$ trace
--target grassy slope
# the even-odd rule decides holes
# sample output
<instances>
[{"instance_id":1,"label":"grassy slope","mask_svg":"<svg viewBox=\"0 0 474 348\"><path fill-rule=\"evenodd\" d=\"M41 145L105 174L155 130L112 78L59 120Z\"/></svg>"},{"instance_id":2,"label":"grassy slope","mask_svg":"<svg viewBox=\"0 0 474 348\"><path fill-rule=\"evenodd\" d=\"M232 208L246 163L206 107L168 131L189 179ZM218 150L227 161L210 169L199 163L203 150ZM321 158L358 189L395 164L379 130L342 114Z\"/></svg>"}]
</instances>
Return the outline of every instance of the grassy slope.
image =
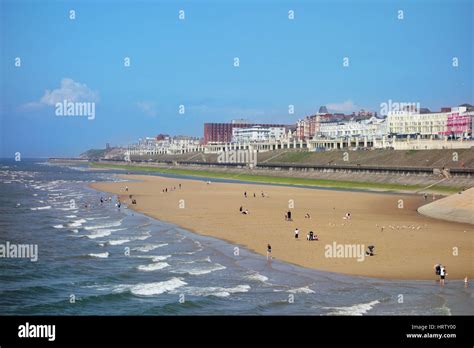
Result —
<instances>
[{"instance_id":1,"label":"grassy slope","mask_svg":"<svg viewBox=\"0 0 474 348\"><path fill-rule=\"evenodd\" d=\"M331 180L270 176L253 174L236 174L215 172L203 170L161 168L153 167L141 166L119 165L113 164L91 163L91 167L102 168L120 169L130 171L139 171L161 173L196 176L215 178L230 179L253 182L295 185L317 186L326 187L357 189L386 190L389 191L416 191L421 189L425 186L417 185L406 185L392 184ZM456 192L460 189L456 187L440 186L429 190L445 193L452 193Z\"/></svg>"}]
</instances>

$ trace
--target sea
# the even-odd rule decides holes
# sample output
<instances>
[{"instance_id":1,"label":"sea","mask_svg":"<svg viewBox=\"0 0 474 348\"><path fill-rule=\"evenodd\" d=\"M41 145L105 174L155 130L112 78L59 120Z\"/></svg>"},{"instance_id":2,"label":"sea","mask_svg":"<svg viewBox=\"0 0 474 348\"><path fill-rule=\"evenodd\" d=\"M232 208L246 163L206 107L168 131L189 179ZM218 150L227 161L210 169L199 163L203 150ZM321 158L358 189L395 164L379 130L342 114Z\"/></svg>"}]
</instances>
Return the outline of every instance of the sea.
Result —
<instances>
[{"instance_id":1,"label":"sea","mask_svg":"<svg viewBox=\"0 0 474 348\"><path fill-rule=\"evenodd\" d=\"M435 274L432 281L398 281L349 276L309 269L275 260L271 261L242 247L227 242L189 232L175 225L159 221L133 211L122 205L119 209L115 203L117 198L90 188L90 183L102 181L124 181L115 175L118 171L92 170L83 164L53 164L44 159L18 161L0 160L0 245L37 245L38 259L6 257L0 258L0 315L297 315L474 315L473 289L462 281L448 279L444 288L435 282ZM196 180L216 180L203 178L190 178Z\"/></svg>"}]
</instances>

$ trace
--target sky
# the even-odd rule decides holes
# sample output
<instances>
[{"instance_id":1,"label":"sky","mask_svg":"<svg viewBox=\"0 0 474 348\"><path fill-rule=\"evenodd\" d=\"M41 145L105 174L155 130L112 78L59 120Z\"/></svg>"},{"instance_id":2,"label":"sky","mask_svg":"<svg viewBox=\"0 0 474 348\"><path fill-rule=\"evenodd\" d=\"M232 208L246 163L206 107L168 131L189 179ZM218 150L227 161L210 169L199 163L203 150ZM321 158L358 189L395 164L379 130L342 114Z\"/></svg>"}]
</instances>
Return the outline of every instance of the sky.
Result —
<instances>
[{"instance_id":1,"label":"sky","mask_svg":"<svg viewBox=\"0 0 474 348\"><path fill-rule=\"evenodd\" d=\"M17 151L25 158L56 156L76 156L90 148L104 148L105 144L126 145L144 137L160 134L202 136L204 122L228 122L239 117L257 122L293 124L299 119L318 111L320 105L326 105L330 111L347 113L364 109L380 112L380 103L397 102L417 103L432 110L474 102L473 85L473 0L417 0L401 1L379 0L289 0L125 1L52 1L0 0L0 157L13 158ZM65 100L72 103L88 103L96 109L93 117L76 112L71 116L58 114L57 104ZM294 105L294 114L289 114L289 105ZM178 17L184 10L184 20Z\"/></svg>"}]
</instances>

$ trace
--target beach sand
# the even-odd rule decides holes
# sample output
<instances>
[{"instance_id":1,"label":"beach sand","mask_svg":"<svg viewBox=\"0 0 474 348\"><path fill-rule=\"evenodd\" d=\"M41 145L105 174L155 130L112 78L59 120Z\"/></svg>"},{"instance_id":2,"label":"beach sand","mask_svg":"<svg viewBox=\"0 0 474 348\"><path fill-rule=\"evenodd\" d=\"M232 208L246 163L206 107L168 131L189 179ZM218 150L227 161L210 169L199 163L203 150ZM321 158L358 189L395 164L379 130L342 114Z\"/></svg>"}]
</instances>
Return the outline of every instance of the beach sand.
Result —
<instances>
[{"instance_id":1,"label":"beach sand","mask_svg":"<svg viewBox=\"0 0 474 348\"><path fill-rule=\"evenodd\" d=\"M130 208L162 221L173 223L187 230L228 241L235 245L221 252L233 255L235 246L242 246L266 256L267 243L271 244L273 258L310 268L338 273L390 279L437 279L433 267L437 262L445 265L448 274L447 279L462 279L467 276L470 280L474 277L473 226L468 224L444 221L420 215L416 210L427 203L422 196L398 194L383 194L364 192L355 192L234 183L220 183L142 175L121 175L122 178L140 181L115 183L105 182L91 184L94 189L119 195L121 200ZM375 245L375 256L366 256L363 260L347 253L342 257L326 257L326 245L342 244ZM312 229L318 236L320 241L306 241L306 234ZM285 221L284 216L291 204L295 206L291 209L293 221ZM299 240L294 239L294 228L300 229ZM249 211L248 216L239 212L240 206ZM130 194L138 201L136 205L131 205ZM348 211L351 215L351 219L343 219ZM312 218L304 218L307 212ZM174 185L177 190L169 191ZM161 192L167 187L168 193ZM249 195L244 199L244 191ZM130 190L125 192L126 185Z\"/></svg>"},{"instance_id":2,"label":"beach sand","mask_svg":"<svg viewBox=\"0 0 474 348\"><path fill-rule=\"evenodd\" d=\"M461 192L423 206L418 209L418 212L424 215L431 217L450 221L474 224L474 187Z\"/></svg>"}]
</instances>

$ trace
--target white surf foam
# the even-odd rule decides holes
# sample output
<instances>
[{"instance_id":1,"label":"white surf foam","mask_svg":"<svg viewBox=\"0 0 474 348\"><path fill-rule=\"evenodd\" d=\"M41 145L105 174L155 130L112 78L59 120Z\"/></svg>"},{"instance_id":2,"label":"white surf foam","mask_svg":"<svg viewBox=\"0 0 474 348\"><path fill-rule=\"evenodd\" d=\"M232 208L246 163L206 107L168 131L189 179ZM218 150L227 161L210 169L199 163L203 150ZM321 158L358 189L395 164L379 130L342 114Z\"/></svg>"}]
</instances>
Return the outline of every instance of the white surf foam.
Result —
<instances>
[{"instance_id":1,"label":"white surf foam","mask_svg":"<svg viewBox=\"0 0 474 348\"><path fill-rule=\"evenodd\" d=\"M85 229L88 230L93 230L102 229L110 227L116 227L121 225L122 224L122 220L118 220L120 221L116 221L108 223L96 225L90 226L86 226Z\"/></svg>"},{"instance_id":2,"label":"white surf foam","mask_svg":"<svg viewBox=\"0 0 474 348\"><path fill-rule=\"evenodd\" d=\"M360 316L367 313L370 309L371 310L376 304L381 303L377 300L368 303L364 303L358 304L352 306L344 307L323 307L326 309L332 309L333 311L327 314L330 315L347 315Z\"/></svg>"},{"instance_id":3,"label":"white surf foam","mask_svg":"<svg viewBox=\"0 0 474 348\"><path fill-rule=\"evenodd\" d=\"M167 267L170 266L168 263L164 262L156 262L158 263L154 263L147 265L141 265L137 267L138 270L145 271L153 271L162 269Z\"/></svg>"},{"instance_id":4,"label":"white surf foam","mask_svg":"<svg viewBox=\"0 0 474 348\"><path fill-rule=\"evenodd\" d=\"M133 238L136 240L145 240L149 238L150 236L151 238L151 236L150 232L147 231L146 233L141 236Z\"/></svg>"},{"instance_id":5,"label":"white surf foam","mask_svg":"<svg viewBox=\"0 0 474 348\"><path fill-rule=\"evenodd\" d=\"M152 259L153 262L162 261L167 259L171 257L171 255L162 255L158 256L153 256Z\"/></svg>"},{"instance_id":6,"label":"white surf foam","mask_svg":"<svg viewBox=\"0 0 474 348\"><path fill-rule=\"evenodd\" d=\"M131 250L143 252L148 252L164 246L166 246L169 244L167 243L164 243L160 244L148 244L141 247L136 247Z\"/></svg>"},{"instance_id":7,"label":"white surf foam","mask_svg":"<svg viewBox=\"0 0 474 348\"><path fill-rule=\"evenodd\" d=\"M108 241L108 244L113 245L119 245L132 241L129 239L121 239L117 240L112 240Z\"/></svg>"},{"instance_id":8,"label":"white surf foam","mask_svg":"<svg viewBox=\"0 0 474 348\"><path fill-rule=\"evenodd\" d=\"M297 293L305 293L309 294L311 293L315 293L315 291L311 290L307 285L306 287L302 287L289 290L287 291L290 293L296 294Z\"/></svg>"},{"instance_id":9,"label":"white surf foam","mask_svg":"<svg viewBox=\"0 0 474 348\"><path fill-rule=\"evenodd\" d=\"M188 284L179 278L173 278L166 281L150 283L143 283L131 286L130 291L133 294L140 296L148 296L159 295L163 293L171 291L181 287Z\"/></svg>"},{"instance_id":10,"label":"white surf foam","mask_svg":"<svg viewBox=\"0 0 474 348\"><path fill-rule=\"evenodd\" d=\"M68 224L68 227L81 227L84 222L85 224L86 220L82 219L79 219L74 221L73 222Z\"/></svg>"},{"instance_id":11,"label":"white surf foam","mask_svg":"<svg viewBox=\"0 0 474 348\"><path fill-rule=\"evenodd\" d=\"M213 264L204 264L200 263L202 264L189 264L185 266L175 270L171 270L171 272L175 273L182 274L186 273L192 275L202 275L221 270L226 269L226 267L222 265L217 263Z\"/></svg>"},{"instance_id":12,"label":"white surf foam","mask_svg":"<svg viewBox=\"0 0 474 348\"><path fill-rule=\"evenodd\" d=\"M109 253L107 252L103 252L105 253L91 253L87 255L91 257L102 258L107 258L109 257Z\"/></svg>"},{"instance_id":13,"label":"white surf foam","mask_svg":"<svg viewBox=\"0 0 474 348\"><path fill-rule=\"evenodd\" d=\"M159 256L151 255L137 255L133 257L139 258L143 258L150 259L154 262L163 261L171 257L173 255L157 255Z\"/></svg>"},{"instance_id":14,"label":"white surf foam","mask_svg":"<svg viewBox=\"0 0 474 348\"><path fill-rule=\"evenodd\" d=\"M44 210L51 209L51 206L45 206L41 207L38 207L30 208L30 210L35 210L33 211L38 210Z\"/></svg>"},{"instance_id":15,"label":"white surf foam","mask_svg":"<svg viewBox=\"0 0 474 348\"><path fill-rule=\"evenodd\" d=\"M85 237L87 237L91 239L95 239L97 238L104 237L108 236L112 234L112 232L123 230L124 229L103 229L101 230L95 230L89 235L85 235Z\"/></svg>"},{"instance_id":16,"label":"white surf foam","mask_svg":"<svg viewBox=\"0 0 474 348\"><path fill-rule=\"evenodd\" d=\"M194 296L208 296L227 297L234 293L244 293L249 291L251 287L248 285L239 285L233 288L215 287L187 287L179 290L183 292L183 293Z\"/></svg>"},{"instance_id":17,"label":"white surf foam","mask_svg":"<svg viewBox=\"0 0 474 348\"><path fill-rule=\"evenodd\" d=\"M68 208L55 208L58 210L65 211L69 211L76 210L77 212L77 208L74 208L70 207Z\"/></svg>"},{"instance_id":18,"label":"white surf foam","mask_svg":"<svg viewBox=\"0 0 474 348\"><path fill-rule=\"evenodd\" d=\"M268 280L269 278L265 276L260 274L258 272L247 276L246 277L247 279L252 280L263 282L269 281Z\"/></svg>"}]
</instances>

